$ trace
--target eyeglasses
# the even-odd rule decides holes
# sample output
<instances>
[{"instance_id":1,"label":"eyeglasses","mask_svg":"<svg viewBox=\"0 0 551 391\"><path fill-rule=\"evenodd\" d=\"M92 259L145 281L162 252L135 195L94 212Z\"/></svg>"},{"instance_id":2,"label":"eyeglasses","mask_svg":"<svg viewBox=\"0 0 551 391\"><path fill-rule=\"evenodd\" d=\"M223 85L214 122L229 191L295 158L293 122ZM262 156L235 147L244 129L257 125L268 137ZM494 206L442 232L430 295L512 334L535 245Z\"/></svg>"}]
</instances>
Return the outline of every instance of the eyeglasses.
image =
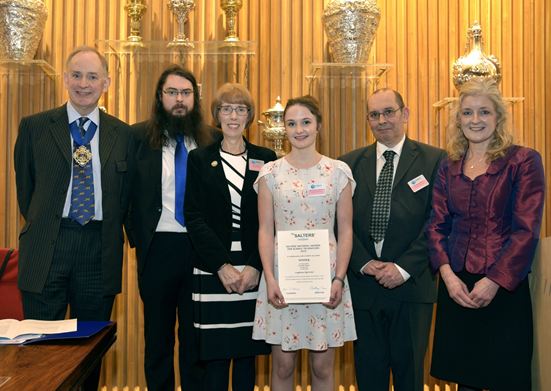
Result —
<instances>
[{"instance_id":1,"label":"eyeglasses","mask_svg":"<svg viewBox=\"0 0 551 391\"><path fill-rule=\"evenodd\" d=\"M193 94L193 90L191 89L185 89L179 90L175 88L168 88L162 91L164 93L170 97L176 97L179 95L183 95L181 96L186 97Z\"/></svg>"},{"instance_id":2,"label":"eyeglasses","mask_svg":"<svg viewBox=\"0 0 551 391\"><path fill-rule=\"evenodd\" d=\"M219 112L223 115L231 115L232 112L235 111L237 115L242 116L246 116L249 112L249 108L245 106L238 106L234 107L226 105L224 106L219 106Z\"/></svg>"},{"instance_id":3,"label":"eyeglasses","mask_svg":"<svg viewBox=\"0 0 551 391\"><path fill-rule=\"evenodd\" d=\"M368 119L372 121L378 121L381 115L386 119L391 119L395 117L397 111L401 110L404 107L399 107L395 109L386 109L381 112L377 111L372 111L367 114Z\"/></svg>"}]
</instances>

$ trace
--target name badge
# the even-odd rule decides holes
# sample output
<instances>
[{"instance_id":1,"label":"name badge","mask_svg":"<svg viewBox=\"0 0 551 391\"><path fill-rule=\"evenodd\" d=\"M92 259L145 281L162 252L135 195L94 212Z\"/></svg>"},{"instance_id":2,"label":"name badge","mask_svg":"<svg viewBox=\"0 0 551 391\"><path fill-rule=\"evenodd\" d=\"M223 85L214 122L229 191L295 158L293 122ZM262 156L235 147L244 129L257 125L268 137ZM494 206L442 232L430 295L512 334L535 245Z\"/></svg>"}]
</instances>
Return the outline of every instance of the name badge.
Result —
<instances>
[{"instance_id":1,"label":"name badge","mask_svg":"<svg viewBox=\"0 0 551 391\"><path fill-rule=\"evenodd\" d=\"M314 197L325 196L326 192L325 184L321 183L311 183L307 185L307 196L310 197Z\"/></svg>"},{"instance_id":2,"label":"name badge","mask_svg":"<svg viewBox=\"0 0 551 391\"><path fill-rule=\"evenodd\" d=\"M263 160L253 159L249 159L249 170L254 171L260 171L264 164L264 162Z\"/></svg>"},{"instance_id":3,"label":"name badge","mask_svg":"<svg viewBox=\"0 0 551 391\"><path fill-rule=\"evenodd\" d=\"M408 184L412 191L415 193L420 190L428 186L430 184L429 183L425 177L422 174L417 177L409 181Z\"/></svg>"}]
</instances>

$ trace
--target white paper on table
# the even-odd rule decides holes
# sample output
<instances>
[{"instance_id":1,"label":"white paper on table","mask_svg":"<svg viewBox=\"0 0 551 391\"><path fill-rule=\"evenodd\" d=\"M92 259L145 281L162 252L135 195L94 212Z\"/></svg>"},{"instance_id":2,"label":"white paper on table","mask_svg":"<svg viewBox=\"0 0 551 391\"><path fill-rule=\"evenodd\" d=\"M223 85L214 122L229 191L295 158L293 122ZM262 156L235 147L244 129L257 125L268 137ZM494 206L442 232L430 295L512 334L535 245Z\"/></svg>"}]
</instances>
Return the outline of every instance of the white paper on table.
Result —
<instances>
[{"instance_id":1,"label":"white paper on table","mask_svg":"<svg viewBox=\"0 0 551 391\"><path fill-rule=\"evenodd\" d=\"M77 319L73 319L50 321L27 319L21 321L13 319L4 319L0 321L0 344L19 343L24 340L33 339L43 334L53 334L77 331Z\"/></svg>"},{"instance_id":2,"label":"white paper on table","mask_svg":"<svg viewBox=\"0 0 551 391\"><path fill-rule=\"evenodd\" d=\"M320 303L329 302L331 287L331 278L329 244L329 234L328 229L322 230L277 231L278 253L278 283L286 303Z\"/></svg>"}]
</instances>

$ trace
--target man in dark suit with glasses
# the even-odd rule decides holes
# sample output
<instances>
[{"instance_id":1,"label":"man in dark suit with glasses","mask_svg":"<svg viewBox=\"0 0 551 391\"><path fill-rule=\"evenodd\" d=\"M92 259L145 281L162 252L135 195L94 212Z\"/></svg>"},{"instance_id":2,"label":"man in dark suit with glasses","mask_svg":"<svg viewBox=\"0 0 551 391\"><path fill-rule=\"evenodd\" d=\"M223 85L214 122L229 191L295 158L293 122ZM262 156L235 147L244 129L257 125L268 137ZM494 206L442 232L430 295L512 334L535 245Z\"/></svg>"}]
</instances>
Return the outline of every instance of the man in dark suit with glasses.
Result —
<instances>
[{"instance_id":1,"label":"man in dark suit with glasses","mask_svg":"<svg viewBox=\"0 0 551 391\"><path fill-rule=\"evenodd\" d=\"M353 198L354 212L353 223L354 235L353 250L348 272L358 336L355 346L356 377L360 391L388 391L391 369L395 391L423 391L423 363L431 323L433 304L436 298L435 279L429 268L428 253L423 229L430 212L433 180L440 161L445 154L442 150L406 138L405 127L410 113L398 91L385 88L374 92L368 100L368 120L376 142L368 146L351 152L340 158L351 167L357 186Z\"/></svg>"}]
</instances>

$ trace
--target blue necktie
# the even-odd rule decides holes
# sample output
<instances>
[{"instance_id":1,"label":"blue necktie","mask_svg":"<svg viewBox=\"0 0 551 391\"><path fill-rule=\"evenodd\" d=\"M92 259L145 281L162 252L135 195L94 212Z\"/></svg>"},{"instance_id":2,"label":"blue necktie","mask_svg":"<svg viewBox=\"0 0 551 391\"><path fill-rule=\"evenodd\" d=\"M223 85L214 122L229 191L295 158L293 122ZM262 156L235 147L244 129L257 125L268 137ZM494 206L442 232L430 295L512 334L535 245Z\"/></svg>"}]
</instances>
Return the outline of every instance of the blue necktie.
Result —
<instances>
[{"instance_id":1,"label":"blue necktie","mask_svg":"<svg viewBox=\"0 0 551 391\"><path fill-rule=\"evenodd\" d=\"M69 217L83 226L93 218L95 213L93 176L92 163L92 158L83 166L79 165L73 158L72 174L73 173L72 183L71 204L69 213ZM86 131L83 126L89 119L85 117L78 118L78 125L74 121L70 127L78 126L78 132L83 140L85 137ZM74 150L77 150L81 145L74 141ZM89 140L84 146L91 152ZM95 130L95 124L91 123L89 131Z\"/></svg>"},{"instance_id":2,"label":"blue necktie","mask_svg":"<svg viewBox=\"0 0 551 391\"><path fill-rule=\"evenodd\" d=\"M181 225L185 227L184 212L184 206L185 190L187 170L187 162L188 152L185 145L183 136L181 135L176 136L177 144L175 150L175 218Z\"/></svg>"}]
</instances>

